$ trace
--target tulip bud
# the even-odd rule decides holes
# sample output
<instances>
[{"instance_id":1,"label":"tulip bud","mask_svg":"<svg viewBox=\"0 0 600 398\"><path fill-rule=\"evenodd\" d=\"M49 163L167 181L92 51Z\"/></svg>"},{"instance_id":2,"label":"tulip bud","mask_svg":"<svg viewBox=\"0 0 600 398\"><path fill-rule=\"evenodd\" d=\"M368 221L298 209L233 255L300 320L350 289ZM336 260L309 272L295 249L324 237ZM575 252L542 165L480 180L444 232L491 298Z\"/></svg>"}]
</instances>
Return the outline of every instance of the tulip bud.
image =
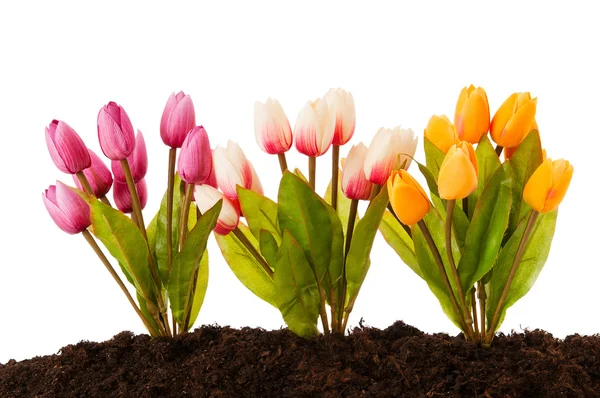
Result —
<instances>
[{"instance_id":1,"label":"tulip bud","mask_svg":"<svg viewBox=\"0 0 600 398\"><path fill-rule=\"evenodd\" d=\"M352 94L342 89L339 88L335 90L331 89L325 94L324 98L328 105L335 113L336 117L334 134L332 143L335 145L343 145L351 139L354 133L356 120L355 113L355 107Z\"/></svg>"},{"instance_id":2,"label":"tulip bud","mask_svg":"<svg viewBox=\"0 0 600 398\"><path fill-rule=\"evenodd\" d=\"M404 169L399 171L393 171L387 182L388 192L392 209L404 225L412 225L423 219L430 209L430 202L425 192L419 183Z\"/></svg>"},{"instance_id":3,"label":"tulip bud","mask_svg":"<svg viewBox=\"0 0 600 398\"><path fill-rule=\"evenodd\" d=\"M449 200L461 199L466 197L476 189L478 184L478 164L474 149L470 143L464 141L451 147L447 153L440 167L438 178L438 190L441 198Z\"/></svg>"},{"instance_id":4,"label":"tulip bud","mask_svg":"<svg viewBox=\"0 0 600 398\"><path fill-rule=\"evenodd\" d=\"M214 163L214 151L211 151L211 171L204 185L208 185L214 187L216 190L218 187L218 183L217 183L215 170Z\"/></svg>"},{"instance_id":5,"label":"tulip bud","mask_svg":"<svg viewBox=\"0 0 600 398\"><path fill-rule=\"evenodd\" d=\"M42 197L45 206L51 217L60 229L69 234L76 234L86 230L91 223L89 205L72 189L61 182L57 181L56 185L52 185L44 192Z\"/></svg>"},{"instance_id":6,"label":"tulip bud","mask_svg":"<svg viewBox=\"0 0 600 398\"><path fill-rule=\"evenodd\" d=\"M172 148L180 148L182 145L189 131L196 125L195 120L195 112L193 103L190 96L181 92L171 94L166 104L162 115L160 127L160 134L163 141L166 145Z\"/></svg>"},{"instance_id":7,"label":"tulip bud","mask_svg":"<svg viewBox=\"0 0 600 398\"><path fill-rule=\"evenodd\" d=\"M367 149L363 143L359 143L350 149L348 156L343 165L341 184L342 191L349 199L356 200L369 200L371 193L373 184L366 178L364 171L364 162L367 151Z\"/></svg>"},{"instance_id":8,"label":"tulip bud","mask_svg":"<svg viewBox=\"0 0 600 398\"><path fill-rule=\"evenodd\" d=\"M216 178L218 186L229 199L233 200L237 200L237 184L246 189L251 189L252 185L252 168L239 145L229 140L225 149L219 146L213 151L213 159Z\"/></svg>"},{"instance_id":9,"label":"tulip bud","mask_svg":"<svg viewBox=\"0 0 600 398\"><path fill-rule=\"evenodd\" d=\"M109 169L99 157L93 151L88 149L91 160L91 166L83 171L83 173L90 184L94 195L98 198L104 197L111 189L113 182L113 177ZM73 180L79 190L84 190L79 180L76 176L73 176Z\"/></svg>"},{"instance_id":10,"label":"tulip bud","mask_svg":"<svg viewBox=\"0 0 600 398\"><path fill-rule=\"evenodd\" d=\"M135 146L135 136L132 124L127 114L123 108L114 102L110 102L99 111L97 123L99 141L102 150L106 157L112 160L121 160L127 158L133 153Z\"/></svg>"},{"instance_id":11,"label":"tulip bud","mask_svg":"<svg viewBox=\"0 0 600 398\"><path fill-rule=\"evenodd\" d=\"M217 234L226 235L237 227L239 222L239 213L229 199L216 189L208 185L195 185L194 195L196 203L201 212L204 213L214 206L219 200L223 199L222 207L214 230Z\"/></svg>"},{"instance_id":12,"label":"tulip bud","mask_svg":"<svg viewBox=\"0 0 600 398\"><path fill-rule=\"evenodd\" d=\"M385 183L393 170L397 170L401 168L408 169L412 157L416 151L417 139L411 129L402 129L399 126L391 129L380 128L372 140L365 157L364 164L364 171L367 179L375 184L382 185Z\"/></svg>"},{"instance_id":13,"label":"tulip bud","mask_svg":"<svg viewBox=\"0 0 600 398\"><path fill-rule=\"evenodd\" d=\"M523 194L523 200L536 211L543 213L552 211L556 209L562 201L569 186L573 173L573 166L567 161L560 159L553 161L547 158L536 170L529 179L525 186Z\"/></svg>"},{"instance_id":14,"label":"tulip bud","mask_svg":"<svg viewBox=\"0 0 600 398\"><path fill-rule=\"evenodd\" d=\"M451 146L460 142L458 136L454 127L448 118L444 115L438 116L434 115L430 119L423 135L439 149L445 153L447 153Z\"/></svg>"},{"instance_id":15,"label":"tulip bud","mask_svg":"<svg viewBox=\"0 0 600 398\"><path fill-rule=\"evenodd\" d=\"M113 190L113 195L114 201L117 207L121 212L126 213L132 213L133 211L132 202L130 192L127 184L122 184L116 181L115 180ZM135 184L137 193L140 201L141 209L144 209L147 203L148 195L147 189L147 185L144 178Z\"/></svg>"},{"instance_id":16,"label":"tulip bud","mask_svg":"<svg viewBox=\"0 0 600 398\"><path fill-rule=\"evenodd\" d=\"M140 130L137 130L137 134L135 142L135 147L133 153L127 158L133 178L136 183L143 179L146 175L148 167L148 157L144 138ZM114 175L114 180L122 184L126 184L126 178L119 160L111 160L111 168Z\"/></svg>"},{"instance_id":17,"label":"tulip bud","mask_svg":"<svg viewBox=\"0 0 600 398\"><path fill-rule=\"evenodd\" d=\"M491 122L490 129L492 139L499 145L506 148L510 148L518 146L524 139L530 131L537 128L535 118L537 103L537 98L532 99L529 92L514 93L502 104L494 116Z\"/></svg>"},{"instance_id":18,"label":"tulip bud","mask_svg":"<svg viewBox=\"0 0 600 398\"><path fill-rule=\"evenodd\" d=\"M474 144L478 143L482 135L487 134L490 123L490 114L487 96L484 89L480 87L475 88L473 85L462 89L456 106L454 123L459 139Z\"/></svg>"},{"instance_id":19,"label":"tulip bud","mask_svg":"<svg viewBox=\"0 0 600 398\"><path fill-rule=\"evenodd\" d=\"M213 169L212 152L210 146L209 138L205 129L201 126L197 126L192 129L184 140L178 160L178 172L182 180L189 184L204 184L208 179Z\"/></svg>"},{"instance_id":20,"label":"tulip bud","mask_svg":"<svg viewBox=\"0 0 600 398\"><path fill-rule=\"evenodd\" d=\"M252 174L252 184L250 188L253 191L262 195L264 195L264 191L262 185L258 176L255 169L251 163L249 163L250 165L251 170Z\"/></svg>"},{"instance_id":21,"label":"tulip bud","mask_svg":"<svg viewBox=\"0 0 600 398\"><path fill-rule=\"evenodd\" d=\"M301 153L307 156L315 157L320 156L327 152L332 143L335 127L335 112L329 108L326 102L322 99L318 99L312 102L310 100L300 112L296 121L294 132L296 149Z\"/></svg>"},{"instance_id":22,"label":"tulip bud","mask_svg":"<svg viewBox=\"0 0 600 398\"><path fill-rule=\"evenodd\" d=\"M291 147L293 138L290 125L287 117L283 109L278 101L270 98L264 104L257 101L254 108L254 128L257 142L261 150L269 154L280 154L288 151Z\"/></svg>"},{"instance_id":23,"label":"tulip bud","mask_svg":"<svg viewBox=\"0 0 600 398\"><path fill-rule=\"evenodd\" d=\"M45 130L46 143L52 159L58 169L65 173L71 174L75 174L91 166L91 160L87 148L77 133L67 123L57 120L53 120Z\"/></svg>"}]
</instances>

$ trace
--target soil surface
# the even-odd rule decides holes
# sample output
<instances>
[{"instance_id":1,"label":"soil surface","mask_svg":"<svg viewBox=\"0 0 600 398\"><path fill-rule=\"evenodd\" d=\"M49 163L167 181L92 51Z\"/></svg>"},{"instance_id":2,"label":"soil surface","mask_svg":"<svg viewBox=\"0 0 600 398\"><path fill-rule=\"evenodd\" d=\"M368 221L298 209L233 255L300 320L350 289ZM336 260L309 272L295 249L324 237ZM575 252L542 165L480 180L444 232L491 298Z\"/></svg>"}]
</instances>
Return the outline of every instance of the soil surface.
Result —
<instances>
[{"instance_id":1,"label":"soil surface","mask_svg":"<svg viewBox=\"0 0 600 398\"><path fill-rule=\"evenodd\" d=\"M0 397L322 397L600 397L600 336L570 336L563 340L555 339L551 334L538 330L506 336L498 335L492 349L486 350L474 347L461 338L440 334L428 335L400 321L385 330L364 327L356 328L346 338L322 336L312 341L300 339L287 330L268 331L248 328L238 330L227 327L205 326L189 334L170 339L156 338L124 332L104 343L82 342L62 348L58 354L0 365Z\"/></svg>"}]
</instances>

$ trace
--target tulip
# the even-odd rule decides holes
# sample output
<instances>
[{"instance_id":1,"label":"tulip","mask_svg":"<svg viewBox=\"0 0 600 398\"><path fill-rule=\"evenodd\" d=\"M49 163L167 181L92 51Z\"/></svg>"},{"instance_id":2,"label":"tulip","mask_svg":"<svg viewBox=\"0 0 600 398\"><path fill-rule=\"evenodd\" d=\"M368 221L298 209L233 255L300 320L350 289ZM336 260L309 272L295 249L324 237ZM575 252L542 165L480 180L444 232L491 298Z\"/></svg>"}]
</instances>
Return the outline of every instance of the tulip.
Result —
<instances>
[{"instance_id":1,"label":"tulip","mask_svg":"<svg viewBox=\"0 0 600 398\"><path fill-rule=\"evenodd\" d=\"M446 115L438 116L434 115L430 119L424 132L424 136L438 148L445 153L447 153L451 146L460 142L458 136L454 127Z\"/></svg>"},{"instance_id":2,"label":"tulip","mask_svg":"<svg viewBox=\"0 0 600 398\"><path fill-rule=\"evenodd\" d=\"M442 199L452 200L465 198L477 188L478 180L478 166L475 152L471 144L467 142L461 142L451 147L445 157L440 167L438 179L438 191Z\"/></svg>"},{"instance_id":3,"label":"tulip","mask_svg":"<svg viewBox=\"0 0 600 398\"><path fill-rule=\"evenodd\" d=\"M364 171L367 179L375 184L382 185L385 183L393 170L397 170L401 168L408 169L412 157L416 151L417 139L411 129L402 129L399 126L391 129L380 128L372 140L366 154L364 162Z\"/></svg>"},{"instance_id":4,"label":"tulip","mask_svg":"<svg viewBox=\"0 0 600 398\"><path fill-rule=\"evenodd\" d=\"M423 219L430 209L430 202L424 190L418 182L404 169L399 171L393 171L387 183L388 192L392 208L402 223L406 225L413 225Z\"/></svg>"},{"instance_id":5,"label":"tulip","mask_svg":"<svg viewBox=\"0 0 600 398\"><path fill-rule=\"evenodd\" d=\"M57 181L56 185L51 185L43 194L42 198L45 206L51 217L60 229L69 234L76 234L86 230L91 223L89 205L72 189L61 182Z\"/></svg>"},{"instance_id":6,"label":"tulip","mask_svg":"<svg viewBox=\"0 0 600 398\"><path fill-rule=\"evenodd\" d=\"M83 172L91 187L94 195L98 198L104 197L111 189L113 182L113 177L109 169L96 153L88 149L91 160L91 166L83 171ZM75 176L72 177L78 189L84 190L79 179Z\"/></svg>"},{"instance_id":7,"label":"tulip","mask_svg":"<svg viewBox=\"0 0 600 398\"><path fill-rule=\"evenodd\" d=\"M201 126L197 126L190 131L183 143L178 161L178 172L182 180L189 184L204 184L208 179L213 169L212 152L210 146L209 138L205 129Z\"/></svg>"},{"instance_id":8,"label":"tulip","mask_svg":"<svg viewBox=\"0 0 600 398\"><path fill-rule=\"evenodd\" d=\"M335 145L343 145L351 139L354 133L356 120L355 113L355 107L352 94L345 91L345 90L339 88L337 89L330 89L324 97L327 104L335 113L336 117L335 126L332 144Z\"/></svg>"},{"instance_id":9,"label":"tulip","mask_svg":"<svg viewBox=\"0 0 600 398\"><path fill-rule=\"evenodd\" d=\"M218 188L215 171L214 164L214 151L211 151L211 171L209 175L205 184L211 186L215 188Z\"/></svg>"},{"instance_id":10,"label":"tulip","mask_svg":"<svg viewBox=\"0 0 600 398\"><path fill-rule=\"evenodd\" d=\"M135 147L133 153L127 158L131 171L134 182L138 182L143 179L146 175L148 167L148 158L145 141L141 131L137 129L137 134L135 142ZM114 175L115 181L125 185L126 179L120 161L112 160L111 163L111 168Z\"/></svg>"},{"instance_id":11,"label":"tulip","mask_svg":"<svg viewBox=\"0 0 600 398\"><path fill-rule=\"evenodd\" d=\"M570 184L573 172L573 166L567 161L560 159L553 161L547 158L536 170L529 179L525 186L523 194L523 200L536 211L543 213L550 212L556 209L562 201Z\"/></svg>"},{"instance_id":12,"label":"tulip","mask_svg":"<svg viewBox=\"0 0 600 398\"><path fill-rule=\"evenodd\" d=\"M181 92L171 94L166 104L161 118L160 131L161 138L166 145L172 148L181 148L186 137L189 131L196 125L195 120L195 112L193 103L190 96Z\"/></svg>"},{"instance_id":13,"label":"tulip","mask_svg":"<svg viewBox=\"0 0 600 398\"><path fill-rule=\"evenodd\" d=\"M45 130L46 143L52 159L58 169L65 173L71 174L75 174L91 166L91 160L87 148L77 133L67 123L57 120L53 120Z\"/></svg>"},{"instance_id":14,"label":"tulip","mask_svg":"<svg viewBox=\"0 0 600 398\"><path fill-rule=\"evenodd\" d=\"M460 140L475 144L479 142L482 135L487 134L490 123L490 114L487 96L483 88L471 86L463 88L459 96L456 107L454 124Z\"/></svg>"},{"instance_id":15,"label":"tulip","mask_svg":"<svg viewBox=\"0 0 600 398\"><path fill-rule=\"evenodd\" d=\"M262 185L258 176L255 169L251 163L249 163L250 165L252 176L252 184L250 188L253 191L262 195L264 195L264 191Z\"/></svg>"},{"instance_id":16,"label":"tulip","mask_svg":"<svg viewBox=\"0 0 600 398\"><path fill-rule=\"evenodd\" d=\"M99 111L97 123L99 141L102 150L106 157L112 160L120 160L128 158L134 151L136 141L133 127L127 114L123 108L114 102L110 102Z\"/></svg>"},{"instance_id":17,"label":"tulip","mask_svg":"<svg viewBox=\"0 0 600 398\"><path fill-rule=\"evenodd\" d=\"M113 197L116 205L119 210L124 213L132 213L133 209L131 197L129 189L127 184L123 184L115 181L113 189ZM143 179L136 183L136 189L140 202L141 210L146 206L148 197L147 186L145 179Z\"/></svg>"},{"instance_id":18,"label":"tulip","mask_svg":"<svg viewBox=\"0 0 600 398\"><path fill-rule=\"evenodd\" d=\"M368 200L370 197L373 185L365 176L364 167L364 162L367 151L366 147L363 143L359 143L351 148L347 158L344 163L342 173L341 187L343 192L349 199L356 200Z\"/></svg>"},{"instance_id":19,"label":"tulip","mask_svg":"<svg viewBox=\"0 0 600 398\"><path fill-rule=\"evenodd\" d=\"M308 102L299 114L294 128L295 144L298 151L303 154L310 157L317 157L322 155L327 152L332 143L335 127L335 120L336 114L327 104L325 100L321 99Z\"/></svg>"},{"instance_id":20,"label":"tulip","mask_svg":"<svg viewBox=\"0 0 600 398\"><path fill-rule=\"evenodd\" d=\"M225 149L219 146L213 151L213 159L216 178L218 186L227 197L232 200L237 200L237 192L236 188L237 184L246 189L251 189L253 181L252 174L252 168L239 145L229 140Z\"/></svg>"},{"instance_id":21,"label":"tulip","mask_svg":"<svg viewBox=\"0 0 600 398\"><path fill-rule=\"evenodd\" d=\"M529 92L514 93L502 104L494 116L490 126L491 138L499 145L506 148L512 148L518 146L524 139L530 131L537 128L535 118L537 103L537 98L532 98Z\"/></svg>"},{"instance_id":22,"label":"tulip","mask_svg":"<svg viewBox=\"0 0 600 398\"><path fill-rule=\"evenodd\" d=\"M257 101L254 107L254 128L257 142L261 150L269 154L279 154L287 152L291 147L293 138L291 128L287 117L283 109L278 101L270 98L263 104Z\"/></svg>"},{"instance_id":23,"label":"tulip","mask_svg":"<svg viewBox=\"0 0 600 398\"><path fill-rule=\"evenodd\" d=\"M214 206L219 200L223 200L222 207L214 230L217 234L226 235L237 227L239 220L239 213L229 199L216 189L208 185L195 185L194 197L197 205L201 212L204 213Z\"/></svg>"}]
</instances>

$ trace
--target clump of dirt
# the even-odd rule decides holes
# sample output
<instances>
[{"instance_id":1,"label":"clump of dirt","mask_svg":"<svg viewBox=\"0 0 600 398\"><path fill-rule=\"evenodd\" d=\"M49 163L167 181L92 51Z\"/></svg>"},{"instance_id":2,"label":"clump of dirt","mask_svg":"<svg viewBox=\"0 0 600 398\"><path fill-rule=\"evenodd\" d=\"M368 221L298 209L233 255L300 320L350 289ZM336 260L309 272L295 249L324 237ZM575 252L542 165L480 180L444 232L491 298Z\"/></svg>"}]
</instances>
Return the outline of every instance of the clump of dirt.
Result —
<instances>
[{"instance_id":1,"label":"clump of dirt","mask_svg":"<svg viewBox=\"0 0 600 398\"><path fill-rule=\"evenodd\" d=\"M551 334L538 330L517 334L496 336L492 349L486 350L472 346L461 338L440 334L428 335L400 321L384 330L367 327L356 328L346 337L323 336L311 341L300 339L287 330L266 331L261 329L204 326L191 333L173 338L156 338L124 332L103 343L83 342L62 348L58 354L0 365L0 396L7 397L311 397L600 397L600 336L570 336L563 340L553 338Z\"/></svg>"}]
</instances>

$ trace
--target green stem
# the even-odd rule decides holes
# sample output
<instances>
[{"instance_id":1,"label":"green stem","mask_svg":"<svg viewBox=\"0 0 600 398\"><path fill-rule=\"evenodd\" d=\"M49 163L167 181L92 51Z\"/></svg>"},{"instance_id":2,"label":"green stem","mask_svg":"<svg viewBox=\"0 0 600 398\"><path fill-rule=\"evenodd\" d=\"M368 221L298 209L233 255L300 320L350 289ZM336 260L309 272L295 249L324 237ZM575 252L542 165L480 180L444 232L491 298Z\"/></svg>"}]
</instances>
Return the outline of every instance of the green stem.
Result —
<instances>
[{"instance_id":1,"label":"green stem","mask_svg":"<svg viewBox=\"0 0 600 398\"><path fill-rule=\"evenodd\" d=\"M187 237L188 228L187 230L188 223L189 213L191 203L192 203L194 191L194 184L185 184L185 193L184 200L182 205L179 235L179 244L180 252L183 247L183 245Z\"/></svg>"},{"instance_id":2,"label":"green stem","mask_svg":"<svg viewBox=\"0 0 600 398\"><path fill-rule=\"evenodd\" d=\"M371 195L369 201L372 202L382 189L382 186L378 184L373 184L373 189L372 187Z\"/></svg>"},{"instance_id":3,"label":"green stem","mask_svg":"<svg viewBox=\"0 0 600 398\"><path fill-rule=\"evenodd\" d=\"M170 148L169 152L168 167L168 177L167 200L167 217L166 228L167 250L167 254L168 274L170 275L172 267L172 254L173 250L172 243L173 206L174 186L174 180L176 157L177 148Z\"/></svg>"},{"instance_id":4,"label":"green stem","mask_svg":"<svg viewBox=\"0 0 600 398\"><path fill-rule=\"evenodd\" d=\"M466 216L469 218L468 207L469 209L468 202L468 197L466 197L462 199L462 209Z\"/></svg>"},{"instance_id":5,"label":"green stem","mask_svg":"<svg viewBox=\"0 0 600 398\"><path fill-rule=\"evenodd\" d=\"M480 308L479 307L480 317L480 326L481 340L483 341L485 338L486 324L485 326L486 318L485 320L486 308L486 298L485 286L481 280L477 282L477 296L479 300L479 304Z\"/></svg>"},{"instance_id":6,"label":"green stem","mask_svg":"<svg viewBox=\"0 0 600 398\"><path fill-rule=\"evenodd\" d=\"M336 328L337 328L339 333L344 334L343 321L345 314L344 308L347 291L346 268L346 260L351 244L358 208L359 200L352 199L349 211L348 226L347 226L345 246L344 257L344 262L342 280L342 292L340 298L339 309L336 316L340 319L334 319L334 322L337 322Z\"/></svg>"},{"instance_id":7,"label":"green stem","mask_svg":"<svg viewBox=\"0 0 600 398\"><path fill-rule=\"evenodd\" d=\"M502 146L498 144L495 149L495 151L499 158L502 153L504 148L503 146L502 148Z\"/></svg>"},{"instance_id":8,"label":"green stem","mask_svg":"<svg viewBox=\"0 0 600 398\"><path fill-rule=\"evenodd\" d=\"M270 267L264 258L257 250L240 229L237 226L232 232L248 250L261 265L265 271L269 276L272 280L274 273Z\"/></svg>"},{"instance_id":9,"label":"green stem","mask_svg":"<svg viewBox=\"0 0 600 398\"><path fill-rule=\"evenodd\" d=\"M288 167L285 152L278 154L278 158L282 174L283 173L288 169Z\"/></svg>"},{"instance_id":10,"label":"green stem","mask_svg":"<svg viewBox=\"0 0 600 398\"><path fill-rule=\"evenodd\" d=\"M315 190L316 182L316 157L312 156L308 156L309 166L309 184L313 190Z\"/></svg>"},{"instance_id":11,"label":"green stem","mask_svg":"<svg viewBox=\"0 0 600 398\"><path fill-rule=\"evenodd\" d=\"M337 211L338 194L339 166L339 157L340 149L339 145L332 145L332 181L331 202L331 206Z\"/></svg>"},{"instance_id":12,"label":"green stem","mask_svg":"<svg viewBox=\"0 0 600 398\"><path fill-rule=\"evenodd\" d=\"M479 326L478 327L477 316L476 298L476 294L475 290L477 289L473 289L471 295L471 302L472 314L474 329L474 336L477 341L480 337Z\"/></svg>"}]
</instances>

